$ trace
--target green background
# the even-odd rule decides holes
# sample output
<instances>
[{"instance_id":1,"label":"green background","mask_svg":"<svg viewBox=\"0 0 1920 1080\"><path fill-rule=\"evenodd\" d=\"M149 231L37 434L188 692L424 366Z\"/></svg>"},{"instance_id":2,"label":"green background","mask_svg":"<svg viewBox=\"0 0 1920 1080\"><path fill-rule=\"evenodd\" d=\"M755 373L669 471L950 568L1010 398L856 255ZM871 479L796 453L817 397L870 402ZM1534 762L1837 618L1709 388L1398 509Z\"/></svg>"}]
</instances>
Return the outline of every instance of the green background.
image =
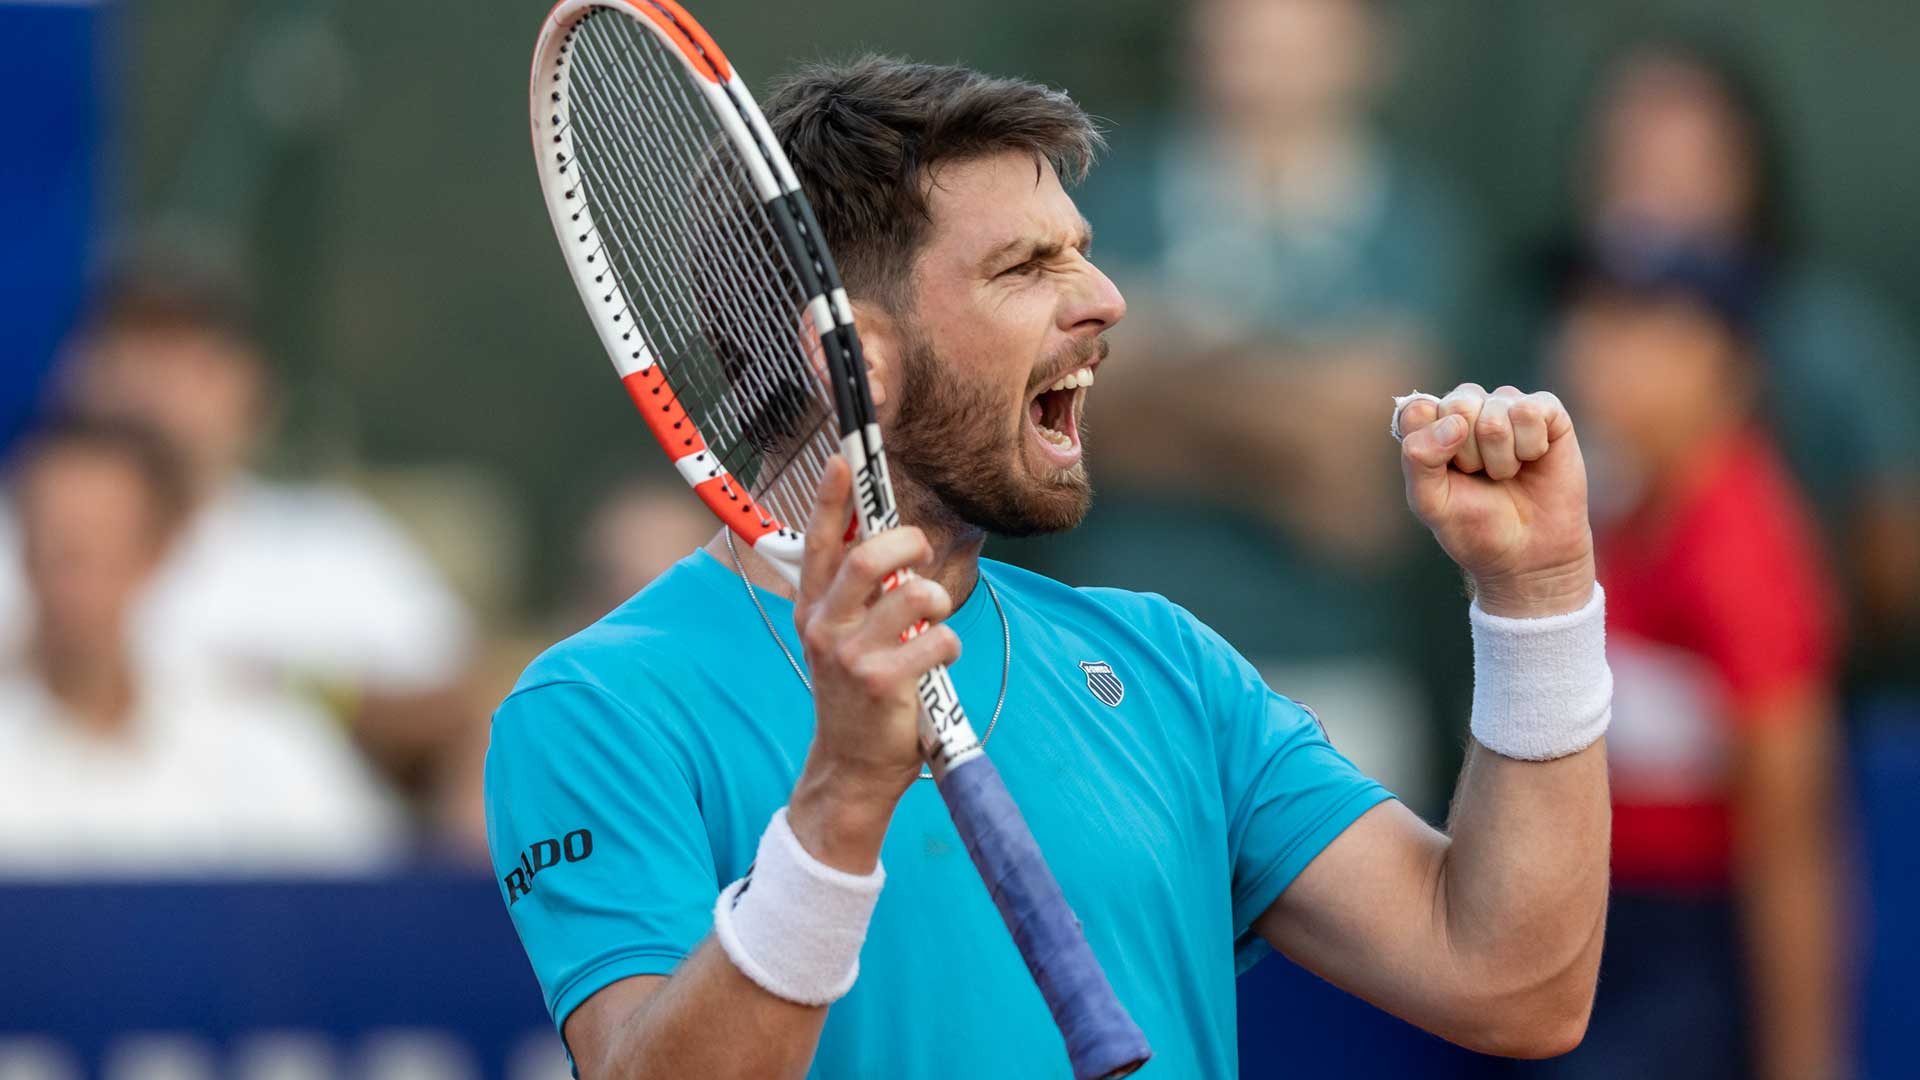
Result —
<instances>
[{"instance_id":1,"label":"green background","mask_svg":"<svg viewBox=\"0 0 1920 1080\"><path fill-rule=\"evenodd\" d=\"M578 517L607 480L624 473L667 474L611 379L554 249L531 167L525 114L527 61L545 2L408 3L206 0L124 5L112 36L123 106L109 185L116 223L228 254L252 276L266 334L288 390L277 468L324 475L398 465L453 465L485 479L521 535L509 545L502 608L541 611L562 579ZM1561 4L1534 0L1411 0L1396 4L1395 73L1383 115L1400 142L1452 177L1498 258L1509 261L1550 229L1563 207L1568 155L1585 85L1596 62L1627 36L1647 29L1703 28L1751 52L1786 130L1795 219L1811 253L1859 274L1912 325L1920 288L1920 202L1908 196L1920 171L1920 129L1908 117L1920 20L1907 6L1867 0ZM873 49L1021 74L1067 87L1123 141L1132 126L1180 101L1183 6L1132 0L984 0L958 5L839 0L819 5L709 0L694 10L756 87L797 61Z\"/></svg>"}]
</instances>

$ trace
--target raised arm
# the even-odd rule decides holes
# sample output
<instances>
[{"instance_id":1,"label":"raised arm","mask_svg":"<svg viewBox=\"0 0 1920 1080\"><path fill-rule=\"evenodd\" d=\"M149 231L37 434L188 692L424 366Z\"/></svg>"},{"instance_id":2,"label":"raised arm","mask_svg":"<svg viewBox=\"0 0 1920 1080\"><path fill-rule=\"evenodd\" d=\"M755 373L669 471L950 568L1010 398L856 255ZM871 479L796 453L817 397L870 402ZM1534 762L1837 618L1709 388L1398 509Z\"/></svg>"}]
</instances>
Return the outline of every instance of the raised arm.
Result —
<instances>
[{"instance_id":1,"label":"raised arm","mask_svg":"<svg viewBox=\"0 0 1920 1080\"><path fill-rule=\"evenodd\" d=\"M1584 468L1571 422L1557 400L1504 387L1492 394L1468 383L1442 401L1414 400L1399 414L1409 504L1475 584L1475 739L1458 785L1448 832L1440 834L1396 802L1382 803L1358 820L1312 862L1255 925L1270 944L1330 981L1448 1040L1484 1052L1521 1057L1551 1056L1572 1049L1585 1033L1600 959L1608 886L1610 815L1603 739L1610 689L1601 643Z\"/></svg>"}]
</instances>

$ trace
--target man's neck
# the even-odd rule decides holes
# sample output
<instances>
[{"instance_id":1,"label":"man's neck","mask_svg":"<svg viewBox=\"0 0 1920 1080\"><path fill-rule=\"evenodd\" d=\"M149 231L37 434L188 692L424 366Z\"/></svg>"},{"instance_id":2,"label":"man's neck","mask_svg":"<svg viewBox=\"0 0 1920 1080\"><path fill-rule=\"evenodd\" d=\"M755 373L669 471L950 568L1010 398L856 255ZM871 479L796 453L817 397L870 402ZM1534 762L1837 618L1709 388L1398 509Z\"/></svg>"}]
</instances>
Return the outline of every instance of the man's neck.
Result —
<instances>
[{"instance_id":1,"label":"man's neck","mask_svg":"<svg viewBox=\"0 0 1920 1080\"><path fill-rule=\"evenodd\" d=\"M903 521L903 524L916 524L924 531L934 551L933 564L921 574L938 582L946 589L956 610L966 602L978 580L978 562L985 540L984 532L971 526L939 527L927 523ZM727 532L723 528L704 547L724 565L744 571L747 578L757 589L792 600L796 591L785 577L749 545L735 538L733 548L738 554L738 566L727 545Z\"/></svg>"},{"instance_id":2,"label":"man's neck","mask_svg":"<svg viewBox=\"0 0 1920 1080\"><path fill-rule=\"evenodd\" d=\"M121 737L130 730L136 695L135 678L124 654L65 648L43 640L34 651L34 663L47 690L89 734L103 738Z\"/></svg>"}]
</instances>

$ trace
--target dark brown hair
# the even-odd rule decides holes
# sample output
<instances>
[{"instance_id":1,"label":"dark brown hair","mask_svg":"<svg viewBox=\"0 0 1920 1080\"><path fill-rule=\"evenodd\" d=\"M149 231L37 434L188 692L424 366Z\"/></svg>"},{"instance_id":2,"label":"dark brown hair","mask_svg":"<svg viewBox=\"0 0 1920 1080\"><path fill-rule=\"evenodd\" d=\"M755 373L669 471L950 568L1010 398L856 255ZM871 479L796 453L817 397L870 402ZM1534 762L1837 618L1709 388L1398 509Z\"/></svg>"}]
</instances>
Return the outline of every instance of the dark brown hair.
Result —
<instances>
[{"instance_id":1,"label":"dark brown hair","mask_svg":"<svg viewBox=\"0 0 1920 1080\"><path fill-rule=\"evenodd\" d=\"M186 518L192 501L184 464L172 446L153 429L128 421L87 417L69 412L49 417L25 435L12 454L10 471L16 476L62 451L88 452L117 457L129 465L147 490L155 536L167 536Z\"/></svg>"},{"instance_id":2,"label":"dark brown hair","mask_svg":"<svg viewBox=\"0 0 1920 1080\"><path fill-rule=\"evenodd\" d=\"M1096 123L1064 92L1025 80L992 76L961 67L915 63L871 54L847 63L811 65L781 81L765 104L768 122L789 156L851 295L871 299L896 312L910 305L912 268L930 225L929 194L937 166L1009 151L1026 152L1051 164L1065 184L1082 180L1104 142Z\"/></svg>"},{"instance_id":3,"label":"dark brown hair","mask_svg":"<svg viewBox=\"0 0 1920 1080\"><path fill-rule=\"evenodd\" d=\"M214 271L180 260L155 257L121 267L101 282L90 303L79 332L82 339L97 340L122 334L157 333L203 333L227 339L251 350L257 347L257 338L244 290L235 282Z\"/></svg>"}]
</instances>

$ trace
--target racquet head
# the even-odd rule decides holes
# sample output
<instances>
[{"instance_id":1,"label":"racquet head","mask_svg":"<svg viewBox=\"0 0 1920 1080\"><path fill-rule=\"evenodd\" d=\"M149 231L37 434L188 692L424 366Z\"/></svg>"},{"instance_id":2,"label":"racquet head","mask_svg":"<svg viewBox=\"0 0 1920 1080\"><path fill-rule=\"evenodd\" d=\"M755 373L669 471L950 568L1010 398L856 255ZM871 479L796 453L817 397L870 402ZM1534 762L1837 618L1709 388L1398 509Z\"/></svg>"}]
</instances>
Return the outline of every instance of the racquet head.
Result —
<instances>
[{"instance_id":1,"label":"racquet head","mask_svg":"<svg viewBox=\"0 0 1920 1080\"><path fill-rule=\"evenodd\" d=\"M683 479L722 522L791 580L797 581L802 524L826 463L854 435L863 453L853 458L863 515L882 528L897 519L885 481L872 408L851 307L792 168L742 81L707 32L671 0L563 1L550 13L536 48L530 94L533 139L543 194L572 277L627 393Z\"/></svg>"}]
</instances>

